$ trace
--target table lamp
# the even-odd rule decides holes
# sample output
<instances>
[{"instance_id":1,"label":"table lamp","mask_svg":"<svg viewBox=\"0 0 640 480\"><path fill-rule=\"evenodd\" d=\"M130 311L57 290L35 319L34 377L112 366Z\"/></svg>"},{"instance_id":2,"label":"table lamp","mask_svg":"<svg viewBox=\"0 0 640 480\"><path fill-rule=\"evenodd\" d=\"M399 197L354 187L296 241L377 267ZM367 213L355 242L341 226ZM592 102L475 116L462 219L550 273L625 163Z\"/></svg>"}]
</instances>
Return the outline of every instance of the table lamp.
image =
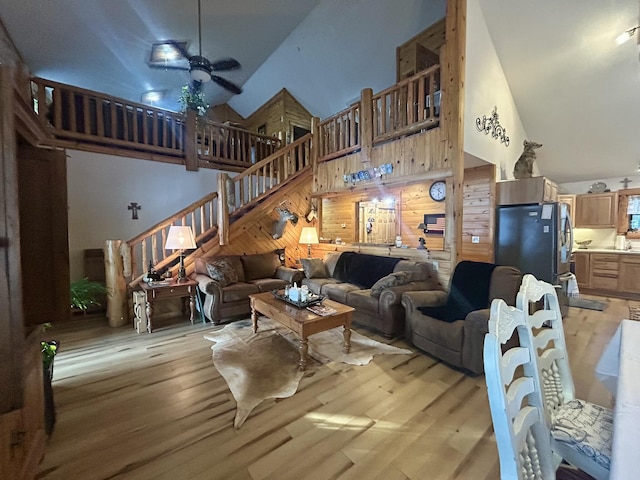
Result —
<instances>
[{"instance_id":1,"label":"table lamp","mask_svg":"<svg viewBox=\"0 0 640 480\"><path fill-rule=\"evenodd\" d=\"M311 244L319 244L318 236L315 227L303 227L299 241L299 243L308 245L308 258L311 258Z\"/></svg>"},{"instance_id":2,"label":"table lamp","mask_svg":"<svg viewBox=\"0 0 640 480\"><path fill-rule=\"evenodd\" d=\"M184 264L184 250L197 248L191 227L187 226L170 226L170 227L164 249L180 250L180 264L177 281L179 282L183 282L187 280Z\"/></svg>"}]
</instances>

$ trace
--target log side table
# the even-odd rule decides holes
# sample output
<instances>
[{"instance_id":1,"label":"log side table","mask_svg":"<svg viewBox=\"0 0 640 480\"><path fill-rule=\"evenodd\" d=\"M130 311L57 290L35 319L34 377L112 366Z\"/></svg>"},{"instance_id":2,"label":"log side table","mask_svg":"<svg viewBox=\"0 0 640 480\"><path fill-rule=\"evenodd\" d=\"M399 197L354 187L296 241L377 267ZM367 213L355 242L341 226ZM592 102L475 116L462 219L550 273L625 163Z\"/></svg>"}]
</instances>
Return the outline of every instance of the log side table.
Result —
<instances>
[{"instance_id":1,"label":"log side table","mask_svg":"<svg viewBox=\"0 0 640 480\"><path fill-rule=\"evenodd\" d=\"M150 334L153 330L153 318L154 302L160 300L178 297L184 298L189 296L190 320L193 325L194 321L194 314L197 291L197 282L190 279L180 282L175 281L175 279L168 284L155 284L141 283L140 286L146 297L146 321L147 330ZM185 305L183 301L183 313L185 313Z\"/></svg>"}]
</instances>

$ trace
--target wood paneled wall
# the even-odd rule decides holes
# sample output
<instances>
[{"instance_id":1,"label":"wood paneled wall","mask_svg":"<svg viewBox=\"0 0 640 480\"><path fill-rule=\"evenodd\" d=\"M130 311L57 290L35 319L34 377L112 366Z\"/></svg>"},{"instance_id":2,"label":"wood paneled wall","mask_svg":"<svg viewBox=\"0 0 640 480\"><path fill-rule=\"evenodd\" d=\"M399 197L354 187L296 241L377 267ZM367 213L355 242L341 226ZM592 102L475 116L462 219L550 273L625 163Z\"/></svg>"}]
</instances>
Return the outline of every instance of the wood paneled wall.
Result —
<instances>
[{"instance_id":1,"label":"wood paneled wall","mask_svg":"<svg viewBox=\"0 0 640 480\"><path fill-rule=\"evenodd\" d=\"M246 122L244 118L231 107L227 104L222 104L211 107L207 111L207 118L212 121L222 123L228 122L241 125L245 128Z\"/></svg>"},{"instance_id":2,"label":"wood paneled wall","mask_svg":"<svg viewBox=\"0 0 640 480\"><path fill-rule=\"evenodd\" d=\"M440 49L445 43L445 18L444 17L401 45L397 47L396 51L397 69L397 76L396 80L399 81L407 76L420 70L415 68L416 64L419 68L421 57L420 59L422 49L426 49L432 53L439 54Z\"/></svg>"},{"instance_id":3,"label":"wood paneled wall","mask_svg":"<svg viewBox=\"0 0 640 480\"><path fill-rule=\"evenodd\" d=\"M401 235L404 245L414 248L418 246L418 238L424 237L427 243L427 247L432 250L444 250L444 237L431 235L427 236L416 227L424 220L424 214L431 213L445 213L444 202L434 202L429 195L430 180L418 183L401 185L393 187L382 188L375 191L336 196L322 199L320 236L333 240L339 237L346 243L365 241L358 237L359 218L357 202L370 201L376 198L380 200L389 197L395 198L396 210L396 235Z\"/></svg>"},{"instance_id":4,"label":"wood paneled wall","mask_svg":"<svg viewBox=\"0 0 640 480\"><path fill-rule=\"evenodd\" d=\"M321 162L318 166L314 187L314 194L350 193L355 187L359 190L365 189L378 190L380 184L416 180L416 175L423 175L429 173L430 178L437 178L450 175L449 167L445 151L445 144L441 128L436 128L377 146L371 150L371 161L363 163L361 152L325 162ZM393 164L393 173L385 175L379 180L362 181L354 185L344 182L344 175L379 166L387 163Z\"/></svg>"},{"instance_id":5,"label":"wood paneled wall","mask_svg":"<svg viewBox=\"0 0 640 480\"><path fill-rule=\"evenodd\" d=\"M460 255L460 260L469 260L489 262L493 262L494 256L495 204L495 164L479 167L466 169L464 173L463 195L462 244ZM472 243L472 236L479 236L479 243Z\"/></svg>"},{"instance_id":6,"label":"wood paneled wall","mask_svg":"<svg viewBox=\"0 0 640 480\"><path fill-rule=\"evenodd\" d=\"M257 132L262 125L266 125L266 132L260 132L270 136L275 136L288 143L293 142L293 127L296 126L310 130L312 115L284 88L275 95L248 117L245 122L247 129Z\"/></svg>"},{"instance_id":7,"label":"wood paneled wall","mask_svg":"<svg viewBox=\"0 0 640 480\"><path fill-rule=\"evenodd\" d=\"M310 210L311 186L311 173L307 174L293 180L284 188L264 201L258 206L235 221L229 232L229 245L220 246L216 238L201 247L201 255L205 257L216 255L239 255L263 253L285 248L286 258L286 264L290 266L298 263L300 256L306 257L307 246L298 243L302 228L306 226L314 226L317 219L308 224L303 216ZM299 219L296 226L288 222L280 239L275 240L272 236L272 224L279 218L274 209L282 204L298 215Z\"/></svg>"}]
</instances>

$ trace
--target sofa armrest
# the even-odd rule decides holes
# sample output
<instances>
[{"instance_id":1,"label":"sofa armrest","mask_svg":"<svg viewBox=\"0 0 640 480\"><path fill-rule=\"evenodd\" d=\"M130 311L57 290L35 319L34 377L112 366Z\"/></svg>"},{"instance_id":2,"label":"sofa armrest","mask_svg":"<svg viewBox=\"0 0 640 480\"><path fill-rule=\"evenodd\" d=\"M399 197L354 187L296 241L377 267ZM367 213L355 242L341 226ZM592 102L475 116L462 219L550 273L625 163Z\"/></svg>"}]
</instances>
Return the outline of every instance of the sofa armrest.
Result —
<instances>
[{"instance_id":1,"label":"sofa armrest","mask_svg":"<svg viewBox=\"0 0 640 480\"><path fill-rule=\"evenodd\" d=\"M300 285L304 277L304 273L297 269L283 266L279 266L276 270L275 275L276 278L287 281L289 284L293 284L295 282Z\"/></svg>"},{"instance_id":2,"label":"sofa armrest","mask_svg":"<svg viewBox=\"0 0 640 480\"><path fill-rule=\"evenodd\" d=\"M221 298L221 288L219 282L212 279L208 276L201 274L196 274L191 278L198 283L198 287L203 293L216 296Z\"/></svg>"},{"instance_id":3,"label":"sofa armrest","mask_svg":"<svg viewBox=\"0 0 640 480\"><path fill-rule=\"evenodd\" d=\"M444 306L447 300L447 292L439 290L422 290L420 291L410 291L402 293L402 303L407 313L416 311L418 307L427 306L431 307Z\"/></svg>"},{"instance_id":4,"label":"sofa armrest","mask_svg":"<svg viewBox=\"0 0 640 480\"><path fill-rule=\"evenodd\" d=\"M402 297L405 292L420 291L429 291L432 286L432 282L426 282L419 281L415 282L412 282L383 289L380 295L380 305L397 305L401 303Z\"/></svg>"},{"instance_id":5,"label":"sofa armrest","mask_svg":"<svg viewBox=\"0 0 640 480\"><path fill-rule=\"evenodd\" d=\"M462 354L462 359L464 367L476 374L483 373L484 369L483 351L485 335L488 331L488 323L490 316L490 309L481 309L469 313L465 319L463 328L464 330Z\"/></svg>"}]
</instances>

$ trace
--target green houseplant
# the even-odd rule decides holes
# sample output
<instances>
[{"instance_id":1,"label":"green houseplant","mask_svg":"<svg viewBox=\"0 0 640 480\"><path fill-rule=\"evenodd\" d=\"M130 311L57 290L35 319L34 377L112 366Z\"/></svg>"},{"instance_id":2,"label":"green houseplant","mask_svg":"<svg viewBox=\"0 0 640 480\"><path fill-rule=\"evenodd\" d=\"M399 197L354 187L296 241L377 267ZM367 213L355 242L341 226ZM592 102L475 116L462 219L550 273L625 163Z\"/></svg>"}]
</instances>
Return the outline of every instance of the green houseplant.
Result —
<instances>
[{"instance_id":1,"label":"green houseplant","mask_svg":"<svg viewBox=\"0 0 640 480\"><path fill-rule=\"evenodd\" d=\"M209 105L206 101L204 93L197 87L189 85L184 85L181 90L181 94L179 100L182 106L181 112L185 114L188 109L196 111L199 116L204 116L209 106Z\"/></svg>"}]
</instances>

